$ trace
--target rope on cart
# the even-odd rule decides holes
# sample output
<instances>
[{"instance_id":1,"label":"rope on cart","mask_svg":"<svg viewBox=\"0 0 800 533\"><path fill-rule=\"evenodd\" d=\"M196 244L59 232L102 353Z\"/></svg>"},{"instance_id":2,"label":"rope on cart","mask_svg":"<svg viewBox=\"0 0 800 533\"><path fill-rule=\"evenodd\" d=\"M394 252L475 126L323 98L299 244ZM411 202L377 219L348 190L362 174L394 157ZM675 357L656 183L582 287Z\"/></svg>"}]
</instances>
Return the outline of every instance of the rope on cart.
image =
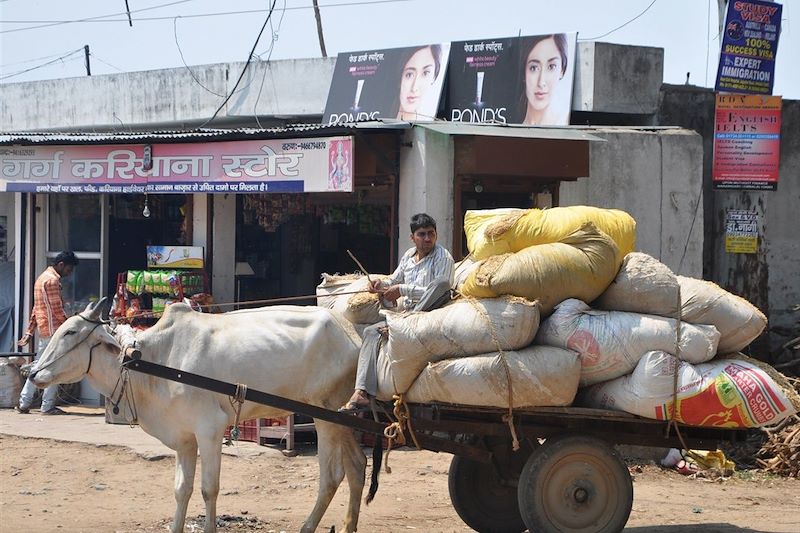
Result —
<instances>
[{"instance_id":1,"label":"rope on cart","mask_svg":"<svg viewBox=\"0 0 800 533\"><path fill-rule=\"evenodd\" d=\"M681 454L685 459L684 453L689 450L684 440L677 422L678 396L678 374L680 366L680 341L681 335L682 313L681 290L680 285L677 286L677 298L676 335L675 348L675 362L673 372L673 384L672 403L669 410L669 420L666 430L666 436L669 436L671 428L674 428L675 432L678 437L682 447Z\"/></svg>"},{"instance_id":2,"label":"rope on cart","mask_svg":"<svg viewBox=\"0 0 800 533\"><path fill-rule=\"evenodd\" d=\"M417 439L412 426L412 419L410 411L404 399L404 394L393 394L394 403L393 412L396 421L391 424L384 429L384 436L388 441L388 445L385 457L385 472L390 475L392 471L388 463L389 454L396 440L398 446L402 446L406 444L405 431L407 429L418 451L422 449Z\"/></svg>"},{"instance_id":3,"label":"rope on cart","mask_svg":"<svg viewBox=\"0 0 800 533\"><path fill-rule=\"evenodd\" d=\"M485 319L490 331L492 339L497 349L499 357L502 362L508 385L508 413L502 416L502 420L508 424L512 439L512 447L513 451L518 451L520 446L513 419L513 386L510 368L506 356L505 352L502 348L496 331L490 318L485 309L479 306L476 299L472 297L464 297L475 309L481 317Z\"/></svg>"},{"instance_id":4,"label":"rope on cart","mask_svg":"<svg viewBox=\"0 0 800 533\"><path fill-rule=\"evenodd\" d=\"M239 425L241 409L246 397L247 391L247 385L239 383L237 383L234 395L229 397L229 401L235 413L235 420L230 432L230 441L238 441L239 433Z\"/></svg>"},{"instance_id":5,"label":"rope on cart","mask_svg":"<svg viewBox=\"0 0 800 533\"><path fill-rule=\"evenodd\" d=\"M242 301L226 303L200 304L194 303L190 306L194 309L213 308L247 305L251 305L272 303L307 300L320 297L319 294L288 297L283 297L267 299ZM115 317L116 323L127 323L134 319L159 317L163 315L163 311L148 311L125 316ZM367 288L363 290L342 292L338 293L332 293L328 295L322 295L328 297L334 297L359 294L370 292ZM242 313L258 311L253 309L238 310Z\"/></svg>"}]
</instances>

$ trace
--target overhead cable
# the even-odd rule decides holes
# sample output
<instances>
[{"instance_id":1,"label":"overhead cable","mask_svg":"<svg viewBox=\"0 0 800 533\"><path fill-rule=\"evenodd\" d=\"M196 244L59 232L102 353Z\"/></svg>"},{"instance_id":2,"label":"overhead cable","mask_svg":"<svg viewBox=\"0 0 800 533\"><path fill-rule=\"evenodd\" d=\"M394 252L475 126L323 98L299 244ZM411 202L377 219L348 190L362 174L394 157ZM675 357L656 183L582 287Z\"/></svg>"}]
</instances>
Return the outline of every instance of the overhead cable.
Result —
<instances>
[{"instance_id":1,"label":"overhead cable","mask_svg":"<svg viewBox=\"0 0 800 533\"><path fill-rule=\"evenodd\" d=\"M93 22L128 22L127 18L110 19L106 17L120 16L125 13L118 13L83 19L69 20L0 20L0 24L6 23L11 24L42 24L39 25L0 31L0 34L30 30L62 24ZM320 6L321 9L340 7L356 6L410 2L415 0L368 0L357 2L345 2ZM196 18L264 13L268 10L262 9L248 10L193 14L181 15L181 18ZM133 17L134 21L138 22L170 20L176 16L146 17ZM313 9L313 6L299 6L287 7L286 10L296 10ZM146 9L155 9L173 4L166 4ZM145 10L144 9L131 11L134 13ZM193 0L180 0L184 2Z\"/></svg>"},{"instance_id":2,"label":"overhead cable","mask_svg":"<svg viewBox=\"0 0 800 533\"><path fill-rule=\"evenodd\" d=\"M583 38L577 40L581 41L592 41L603 38L609 35L626 26L639 18L645 14L658 0L653 0L644 10L634 17L624 23L605 33L601 35L588 38Z\"/></svg>"},{"instance_id":3,"label":"overhead cable","mask_svg":"<svg viewBox=\"0 0 800 533\"><path fill-rule=\"evenodd\" d=\"M39 65L32 67L10 74L0 76L0 80L4 80L13 77L44 67L63 60L64 59L79 52L83 52L83 46L82 48L77 49L62 56Z\"/></svg>"},{"instance_id":4,"label":"overhead cable","mask_svg":"<svg viewBox=\"0 0 800 533\"><path fill-rule=\"evenodd\" d=\"M239 84L243 78L252 60L255 50L264 31L272 16L277 0L273 0L266 18L261 28L249 53L246 62L238 79L229 93L210 118L198 127L201 128L211 122L230 99L235 92Z\"/></svg>"}]
</instances>

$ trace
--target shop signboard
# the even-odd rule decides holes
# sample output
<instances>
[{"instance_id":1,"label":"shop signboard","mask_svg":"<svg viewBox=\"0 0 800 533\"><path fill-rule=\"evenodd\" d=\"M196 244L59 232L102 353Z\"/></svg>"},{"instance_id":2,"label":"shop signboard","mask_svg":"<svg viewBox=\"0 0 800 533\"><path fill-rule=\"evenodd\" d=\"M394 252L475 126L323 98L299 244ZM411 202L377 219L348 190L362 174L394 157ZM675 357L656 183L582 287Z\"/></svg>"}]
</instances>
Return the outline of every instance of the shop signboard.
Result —
<instances>
[{"instance_id":1,"label":"shop signboard","mask_svg":"<svg viewBox=\"0 0 800 533\"><path fill-rule=\"evenodd\" d=\"M726 92L771 95L774 83L774 69L781 23L782 5L774 2L763 0L729 0L724 30L722 34L722 44L715 89L719 92Z\"/></svg>"},{"instance_id":2,"label":"shop signboard","mask_svg":"<svg viewBox=\"0 0 800 533\"><path fill-rule=\"evenodd\" d=\"M545 125L568 125L571 106L574 80L577 32L517 37L452 42L448 72L448 93L447 120L457 122Z\"/></svg>"},{"instance_id":3,"label":"shop signboard","mask_svg":"<svg viewBox=\"0 0 800 533\"><path fill-rule=\"evenodd\" d=\"M48 193L279 193L312 192L353 192L353 138L349 136L316 138L230 141L226 142L138 145L0 146L0 191Z\"/></svg>"},{"instance_id":4,"label":"shop signboard","mask_svg":"<svg viewBox=\"0 0 800 533\"><path fill-rule=\"evenodd\" d=\"M734 253L755 254L758 250L758 213L755 211L736 209L729 209L726 213L725 251L728 253Z\"/></svg>"},{"instance_id":5,"label":"shop signboard","mask_svg":"<svg viewBox=\"0 0 800 533\"><path fill-rule=\"evenodd\" d=\"M447 67L450 47L447 42L410 47L353 52L345 52L338 54L324 112L322 123L328 125L376 120L433 121L436 117Z\"/></svg>"},{"instance_id":6,"label":"shop signboard","mask_svg":"<svg viewBox=\"0 0 800 533\"><path fill-rule=\"evenodd\" d=\"M192 269L202 269L204 265L203 247L199 246L146 246L147 263L147 267L160 269L169 268Z\"/></svg>"},{"instance_id":7,"label":"shop signboard","mask_svg":"<svg viewBox=\"0 0 800 533\"><path fill-rule=\"evenodd\" d=\"M780 136L781 124L781 97L733 94L716 94L715 130L713 149L713 186L718 189L737 189L776 190L779 174Z\"/></svg>"}]
</instances>

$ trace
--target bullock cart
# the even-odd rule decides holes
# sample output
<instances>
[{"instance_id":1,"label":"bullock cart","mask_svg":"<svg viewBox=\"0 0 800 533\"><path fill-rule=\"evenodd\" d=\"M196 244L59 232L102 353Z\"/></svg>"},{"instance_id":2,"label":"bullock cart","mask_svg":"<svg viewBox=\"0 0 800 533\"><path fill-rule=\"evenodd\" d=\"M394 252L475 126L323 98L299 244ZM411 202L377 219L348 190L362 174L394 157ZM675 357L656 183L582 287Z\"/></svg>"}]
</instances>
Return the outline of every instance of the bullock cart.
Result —
<instances>
[{"instance_id":1,"label":"bullock cart","mask_svg":"<svg viewBox=\"0 0 800 533\"><path fill-rule=\"evenodd\" d=\"M633 488L629 472L613 445L620 444L702 449L715 449L719 443L745 440L746 430L677 425L670 430L667 423L614 411L569 407L546 407L513 410L513 438L507 409L499 409L436 404L409 404L410 423L403 428L404 442L432 451L454 454L449 473L449 492L454 508L467 525L478 531L518 533L527 530L542 533L571 531L592 532L614 532L623 530L632 508ZM247 388L243 396L247 400L382 436L392 422L385 412L374 420L345 414ZM135 353L123 363L129 369L226 395L242 397L242 391L237 385L138 359ZM380 468L380 448L382 439L377 438L375 467ZM520 445L517 451L512 450L512 440Z\"/></svg>"}]
</instances>

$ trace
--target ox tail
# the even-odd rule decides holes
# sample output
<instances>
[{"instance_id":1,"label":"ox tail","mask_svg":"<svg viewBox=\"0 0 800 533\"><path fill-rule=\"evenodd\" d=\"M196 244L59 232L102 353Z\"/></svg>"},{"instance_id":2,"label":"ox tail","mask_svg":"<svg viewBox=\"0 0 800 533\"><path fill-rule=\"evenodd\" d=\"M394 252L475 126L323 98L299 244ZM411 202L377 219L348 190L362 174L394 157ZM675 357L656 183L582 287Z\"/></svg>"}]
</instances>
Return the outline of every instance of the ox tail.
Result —
<instances>
[{"instance_id":1,"label":"ox tail","mask_svg":"<svg viewBox=\"0 0 800 533\"><path fill-rule=\"evenodd\" d=\"M383 435L376 435L376 440L373 449L373 466L371 474L371 480L369 489L365 501L367 505L372 502L379 487L379 476L382 464L383 452Z\"/></svg>"}]
</instances>

